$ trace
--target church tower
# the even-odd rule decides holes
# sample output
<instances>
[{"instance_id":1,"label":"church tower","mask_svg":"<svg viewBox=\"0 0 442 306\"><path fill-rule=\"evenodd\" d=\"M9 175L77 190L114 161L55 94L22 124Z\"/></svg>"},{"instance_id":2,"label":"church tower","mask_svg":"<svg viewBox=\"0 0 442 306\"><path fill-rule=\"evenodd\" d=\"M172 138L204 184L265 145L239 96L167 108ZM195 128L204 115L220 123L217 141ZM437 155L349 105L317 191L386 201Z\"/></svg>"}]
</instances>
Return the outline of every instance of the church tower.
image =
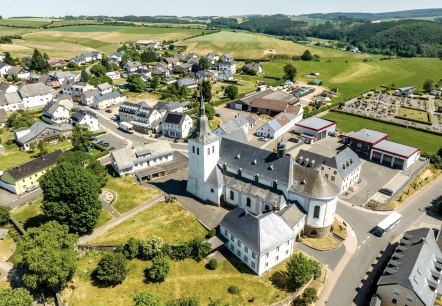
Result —
<instances>
[{"instance_id":1,"label":"church tower","mask_svg":"<svg viewBox=\"0 0 442 306\"><path fill-rule=\"evenodd\" d=\"M220 139L211 131L205 111L204 99L201 92L200 109L197 121L196 136L188 141L189 170L188 173L187 192L204 201L208 200L208 195L207 193L209 188L206 183L209 176L215 171L219 157Z\"/></svg>"}]
</instances>

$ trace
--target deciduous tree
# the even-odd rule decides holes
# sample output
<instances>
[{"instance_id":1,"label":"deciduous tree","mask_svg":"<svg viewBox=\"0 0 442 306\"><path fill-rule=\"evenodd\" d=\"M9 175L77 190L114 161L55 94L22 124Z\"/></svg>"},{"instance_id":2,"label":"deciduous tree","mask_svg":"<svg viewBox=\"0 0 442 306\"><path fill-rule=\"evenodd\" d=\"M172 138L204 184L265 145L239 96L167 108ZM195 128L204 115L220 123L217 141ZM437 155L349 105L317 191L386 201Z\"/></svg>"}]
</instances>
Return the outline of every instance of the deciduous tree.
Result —
<instances>
[{"instance_id":1,"label":"deciduous tree","mask_svg":"<svg viewBox=\"0 0 442 306\"><path fill-rule=\"evenodd\" d=\"M227 97L232 100L234 100L238 95L238 87L234 85L230 85L226 87L224 92Z\"/></svg>"},{"instance_id":2,"label":"deciduous tree","mask_svg":"<svg viewBox=\"0 0 442 306\"><path fill-rule=\"evenodd\" d=\"M10 216L10 210L11 210L9 206L4 205L0 205L0 225L3 225L9 222Z\"/></svg>"},{"instance_id":3,"label":"deciduous tree","mask_svg":"<svg viewBox=\"0 0 442 306\"><path fill-rule=\"evenodd\" d=\"M315 277L315 278L320 276L320 266L318 262L314 260L308 258L301 253L297 253L288 261L287 266L287 274L291 282L294 287L294 289L298 289L308 282L311 278Z\"/></svg>"},{"instance_id":4,"label":"deciduous tree","mask_svg":"<svg viewBox=\"0 0 442 306\"><path fill-rule=\"evenodd\" d=\"M301 57L302 60L305 61L310 61L314 58L313 57L310 51L308 49L306 50L305 51Z\"/></svg>"},{"instance_id":5,"label":"deciduous tree","mask_svg":"<svg viewBox=\"0 0 442 306\"><path fill-rule=\"evenodd\" d=\"M92 134L89 129L87 125L78 124L74 127L72 135L72 140L73 150L78 151L82 151L87 152L90 150L91 142L91 138Z\"/></svg>"},{"instance_id":6,"label":"deciduous tree","mask_svg":"<svg viewBox=\"0 0 442 306\"><path fill-rule=\"evenodd\" d=\"M423 88L425 92L431 92L434 88L434 81L430 79L426 79L423 85Z\"/></svg>"},{"instance_id":7,"label":"deciduous tree","mask_svg":"<svg viewBox=\"0 0 442 306\"><path fill-rule=\"evenodd\" d=\"M30 293L26 290L22 288L15 288L17 289L10 288L6 288L4 289L0 289L0 306L32 306L33 302L33 298Z\"/></svg>"},{"instance_id":8,"label":"deciduous tree","mask_svg":"<svg viewBox=\"0 0 442 306\"><path fill-rule=\"evenodd\" d=\"M210 102L212 99L212 91L211 93L212 87L210 81L203 81L201 84L201 88L205 103L206 102Z\"/></svg>"},{"instance_id":9,"label":"deciduous tree","mask_svg":"<svg viewBox=\"0 0 442 306\"><path fill-rule=\"evenodd\" d=\"M296 77L297 73L297 68L295 67L291 64L288 64L284 66L285 78L293 82Z\"/></svg>"},{"instance_id":10,"label":"deciduous tree","mask_svg":"<svg viewBox=\"0 0 442 306\"><path fill-rule=\"evenodd\" d=\"M129 85L129 90L132 92L136 92L140 93L145 91L146 89L146 85L139 75L130 75L127 81Z\"/></svg>"},{"instance_id":11,"label":"deciduous tree","mask_svg":"<svg viewBox=\"0 0 442 306\"><path fill-rule=\"evenodd\" d=\"M149 281L154 282L163 282L166 278L170 270L170 265L169 260L167 257L163 256L158 256L153 259L151 268L146 269L146 277Z\"/></svg>"},{"instance_id":12,"label":"deciduous tree","mask_svg":"<svg viewBox=\"0 0 442 306\"><path fill-rule=\"evenodd\" d=\"M94 274L95 279L102 285L107 286L114 286L123 282L127 275L127 260L125 256L121 253L117 252L111 252L104 255L98 264Z\"/></svg>"}]
</instances>

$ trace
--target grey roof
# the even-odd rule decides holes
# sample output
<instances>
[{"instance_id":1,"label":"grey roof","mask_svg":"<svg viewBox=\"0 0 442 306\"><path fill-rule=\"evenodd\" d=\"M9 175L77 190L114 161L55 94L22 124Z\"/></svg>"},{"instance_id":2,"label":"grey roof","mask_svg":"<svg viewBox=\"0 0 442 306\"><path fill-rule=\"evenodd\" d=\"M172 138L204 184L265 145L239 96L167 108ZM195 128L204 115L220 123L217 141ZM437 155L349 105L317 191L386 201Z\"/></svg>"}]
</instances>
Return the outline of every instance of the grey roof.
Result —
<instances>
[{"instance_id":1,"label":"grey roof","mask_svg":"<svg viewBox=\"0 0 442 306\"><path fill-rule=\"evenodd\" d=\"M26 84L19 87L18 91L22 98L39 96L40 95L45 95L53 92L55 90L51 88L42 83L35 83L33 84Z\"/></svg>"},{"instance_id":2,"label":"grey roof","mask_svg":"<svg viewBox=\"0 0 442 306\"><path fill-rule=\"evenodd\" d=\"M322 130L334 124L336 124L336 122L328 120L318 117L311 117L296 123L296 126L299 126L318 131Z\"/></svg>"},{"instance_id":3,"label":"grey roof","mask_svg":"<svg viewBox=\"0 0 442 306\"><path fill-rule=\"evenodd\" d=\"M254 93L243 98L237 100L237 102L239 102L243 103L247 105L251 105L252 101L255 99L259 99L259 98L263 99L274 100L284 101L288 102L293 101L296 99L294 96L279 90L275 91L271 89L267 89L267 90L260 92Z\"/></svg>"},{"instance_id":4,"label":"grey roof","mask_svg":"<svg viewBox=\"0 0 442 306\"><path fill-rule=\"evenodd\" d=\"M243 173L245 172L249 173L253 176L257 175L261 178L266 178L273 181L276 181L290 185L291 170L293 162L292 158L289 156L283 156L282 158L278 158L277 154L243 143L227 138L222 138L220 149L220 158L219 162L221 165L225 163L229 166L237 169L241 168Z\"/></svg>"},{"instance_id":5,"label":"grey roof","mask_svg":"<svg viewBox=\"0 0 442 306\"><path fill-rule=\"evenodd\" d=\"M122 95L118 92L114 91L110 92L104 94L101 94L94 96L94 102L100 102L105 101L110 99L114 99L119 97Z\"/></svg>"},{"instance_id":6,"label":"grey roof","mask_svg":"<svg viewBox=\"0 0 442 306\"><path fill-rule=\"evenodd\" d=\"M71 115L71 119L75 122L77 123L81 121L84 117L88 115L93 118L96 118L96 115L93 113L88 111L82 110L80 110Z\"/></svg>"},{"instance_id":7,"label":"grey roof","mask_svg":"<svg viewBox=\"0 0 442 306\"><path fill-rule=\"evenodd\" d=\"M107 90L108 89L112 89L113 87L113 86L106 82L107 83L104 83L97 85L97 88L101 91Z\"/></svg>"},{"instance_id":8,"label":"grey roof","mask_svg":"<svg viewBox=\"0 0 442 306\"><path fill-rule=\"evenodd\" d=\"M177 81L177 85L180 87L183 86L193 86L198 84L197 82L190 78L182 78Z\"/></svg>"},{"instance_id":9,"label":"grey roof","mask_svg":"<svg viewBox=\"0 0 442 306\"><path fill-rule=\"evenodd\" d=\"M111 157L115 162L120 170L122 169L131 168L137 163L141 163L147 161L169 154L173 153L171 146L168 142L163 141L159 141L130 148L125 148L111 153Z\"/></svg>"},{"instance_id":10,"label":"grey roof","mask_svg":"<svg viewBox=\"0 0 442 306\"><path fill-rule=\"evenodd\" d=\"M8 120L6 111L2 108L0 110L0 124L8 123L7 122Z\"/></svg>"},{"instance_id":11,"label":"grey roof","mask_svg":"<svg viewBox=\"0 0 442 306\"><path fill-rule=\"evenodd\" d=\"M380 142L373 146L373 149L379 150L387 153L391 153L397 155L407 158L409 157L418 151L420 150L416 148L387 140L384 140Z\"/></svg>"},{"instance_id":12,"label":"grey roof","mask_svg":"<svg viewBox=\"0 0 442 306\"><path fill-rule=\"evenodd\" d=\"M17 91L13 93L4 94L0 94L0 105L5 105L21 103L22 101L22 99Z\"/></svg>"},{"instance_id":13,"label":"grey roof","mask_svg":"<svg viewBox=\"0 0 442 306\"><path fill-rule=\"evenodd\" d=\"M0 82L0 90L5 91L8 89L12 86L15 86L7 82Z\"/></svg>"},{"instance_id":14,"label":"grey roof","mask_svg":"<svg viewBox=\"0 0 442 306\"><path fill-rule=\"evenodd\" d=\"M382 132L374 131L376 130L365 129L359 130L361 131L347 133L345 136L359 141L368 143L373 144L375 144L388 137L388 134Z\"/></svg>"},{"instance_id":15,"label":"grey roof","mask_svg":"<svg viewBox=\"0 0 442 306\"><path fill-rule=\"evenodd\" d=\"M255 216L238 207L226 214L220 224L251 249L262 256L263 255L273 250L277 247L289 241L295 237L294 233L289 226L285 223L283 219L272 212L258 216Z\"/></svg>"},{"instance_id":16,"label":"grey roof","mask_svg":"<svg viewBox=\"0 0 442 306\"><path fill-rule=\"evenodd\" d=\"M5 68L3 67L8 67L9 66L10 68L10 65L6 63L2 62L0 62L0 69Z\"/></svg>"},{"instance_id":17,"label":"grey roof","mask_svg":"<svg viewBox=\"0 0 442 306\"><path fill-rule=\"evenodd\" d=\"M220 125L219 127L224 133L228 135L240 129L243 129L244 125L250 124L250 121L245 117L241 115L240 115Z\"/></svg>"},{"instance_id":18,"label":"grey roof","mask_svg":"<svg viewBox=\"0 0 442 306\"><path fill-rule=\"evenodd\" d=\"M141 66L143 65L139 62L137 61L133 61L131 62L127 62L125 66L127 66L131 68L136 68Z\"/></svg>"},{"instance_id":19,"label":"grey roof","mask_svg":"<svg viewBox=\"0 0 442 306\"><path fill-rule=\"evenodd\" d=\"M89 90L83 93L83 95L85 98L89 98L94 97L98 95L100 95L100 90L98 89L92 89L94 90Z\"/></svg>"},{"instance_id":20,"label":"grey roof","mask_svg":"<svg viewBox=\"0 0 442 306\"><path fill-rule=\"evenodd\" d=\"M58 103L48 103L43 109L43 113L44 113L48 114L53 115L58 108L61 107L65 108Z\"/></svg>"},{"instance_id":21,"label":"grey roof","mask_svg":"<svg viewBox=\"0 0 442 306\"><path fill-rule=\"evenodd\" d=\"M12 168L5 172L11 175L13 179L17 181L27 177L33 174L41 171L57 163L58 157L64 152L61 150L57 150L57 151L44 155L19 166Z\"/></svg>"},{"instance_id":22,"label":"grey roof","mask_svg":"<svg viewBox=\"0 0 442 306\"><path fill-rule=\"evenodd\" d=\"M135 115L139 117L148 118L154 113L154 110L151 108L146 104L144 102L136 104L134 103L125 102L120 106L119 111L121 113L125 113Z\"/></svg>"},{"instance_id":23,"label":"grey roof","mask_svg":"<svg viewBox=\"0 0 442 306\"><path fill-rule=\"evenodd\" d=\"M183 107L181 103L176 101L172 102L165 102L159 101L154 107L154 109L158 109L173 110Z\"/></svg>"},{"instance_id":24,"label":"grey roof","mask_svg":"<svg viewBox=\"0 0 442 306\"><path fill-rule=\"evenodd\" d=\"M7 72L7 74L12 75L16 75L20 73L20 72L24 73L29 72L27 69L20 66L12 66Z\"/></svg>"},{"instance_id":25,"label":"grey roof","mask_svg":"<svg viewBox=\"0 0 442 306\"><path fill-rule=\"evenodd\" d=\"M341 151L337 151L334 156L327 156L318 152L309 151L301 149L295 159L298 164L305 167L311 167L315 169L321 165L327 166L337 170L341 176L345 179L349 175L354 172L357 168L361 166L361 161L356 153L349 148L347 147Z\"/></svg>"},{"instance_id":26,"label":"grey roof","mask_svg":"<svg viewBox=\"0 0 442 306\"><path fill-rule=\"evenodd\" d=\"M378 286L393 284L399 284L415 292L424 305L433 305L437 292L438 282L441 278L440 269L442 266L442 254L436 243L435 230L427 228L411 230L406 232L403 237L392 256L379 281Z\"/></svg>"},{"instance_id":27,"label":"grey roof","mask_svg":"<svg viewBox=\"0 0 442 306\"><path fill-rule=\"evenodd\" d=\"M171 124L182 125L185 119L188 115L183 113L169 112L165 115L165 117L163 123L167 123Z\"/></svg>"},{"instance_id":28,"label":"grey roof","mask_svg":"<svg viewBox=\"0 0 442 306\"><path fill-rule=\"evenodd\" d=\"M278 211L277 214L282 217L283 220L292 228L294 228L304 217L305 219L306 213L295 203L290 205L289 205L283 209Z\"/></svg>"},{"instance_id":29,"label":"grey roof","mask_svg":"<svg viewBox=\"0 0 442 306\"><path fill-rule=\"evenodd\" d=\"M28 133L16 139L19 143L23 144L27 143L41 134L45 131L49 129L50 130L59 131L59 132L72 129L72 127L70 124L50 125L41 122L37 122L34 124L29 128L19 129L21 131L27 130L29 132Z\"/></svg>"},{"instance_id":30,"label":"grey roof","mask_svg":"<svg viewBox=\"0 0 442 306\"><path fill-rule=\"evenodd\" d=\"M325 179L321 174L321 173L311 168L306 168L295 164L292 169L293 173L293 180L291 188L292 192L298 193L314 199L329 199L336 198L340 193L340 188L336 185L330 181Z\"/></svg>"}]
</instances>

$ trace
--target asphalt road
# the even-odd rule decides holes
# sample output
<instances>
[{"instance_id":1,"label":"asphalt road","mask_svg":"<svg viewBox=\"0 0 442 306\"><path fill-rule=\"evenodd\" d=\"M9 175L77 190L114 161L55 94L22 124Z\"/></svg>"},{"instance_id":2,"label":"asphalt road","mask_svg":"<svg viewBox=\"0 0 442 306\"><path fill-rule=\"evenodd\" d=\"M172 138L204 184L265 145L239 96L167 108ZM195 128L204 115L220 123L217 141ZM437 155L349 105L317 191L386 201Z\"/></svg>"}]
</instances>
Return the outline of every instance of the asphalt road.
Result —
<instances>
[{"instance_id":1,"label":"asphalt road","mask_svg":"<svg viewBox=\"0 0 442 306\"><path fill-rule=\"evenodd\" d=\"M408 228L415 226L419 226L431 220L433 225L441 226L442 222L436 219L427 216L425 208L431 206L433 200L442 195L442 177L433 182L425 189L421 191L403 205L398 211L403 216L401 222L383 237L379 238L370 234L370 230L381 220L386 217L383 215L378 215L362 211L340 203L336 212L342 217L351 225L356 234L358 241L358 248L349 263L340 276L336 281L336 285L330 297L325 305L364 305L368 298L366 295L368 288L368 284L364 285L364 281L369 276L372 269L372 264L375 264L378 257L385 249L389 243L399 239Z\"/></svg>"}]
</instances>

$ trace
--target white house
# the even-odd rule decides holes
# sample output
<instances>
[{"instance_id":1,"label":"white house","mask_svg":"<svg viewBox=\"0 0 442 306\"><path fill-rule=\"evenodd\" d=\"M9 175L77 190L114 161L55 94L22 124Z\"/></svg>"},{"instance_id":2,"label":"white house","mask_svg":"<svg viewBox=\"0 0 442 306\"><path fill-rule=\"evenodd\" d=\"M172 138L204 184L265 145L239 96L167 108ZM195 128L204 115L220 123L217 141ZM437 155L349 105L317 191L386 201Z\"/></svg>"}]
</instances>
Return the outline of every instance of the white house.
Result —
<instances>
[{"instance_id":1,"label":"white house","mask_svg":"<svg viewBox=\"0 0 442 306\"><path fill-rule=\"evenodd\" d=\"M19 92L13 92L15 93L4 94L0 94L0 108L5 110L6 112L10 112L25 109L24 104L22 99L18 93Z\"/></svg>"},{"instance_id":2,"label":"white house","mask_svg":"<svg viewBox=\"0 0 442 306\"><path fill-rule=\"evenodd\" d=\"M160 128L162 134L168 137L175 138L185 138L188 136L193 124L191 118L187 114L181 113L172 112L168 112L165 116Z\"/></svg>"},{"instance_id":3,"label":"white house","mask_svg":"<svg viewBox=\"0 0 442 306\"><path fill-rule=\"evenodd\" d=\"M121 74L117 71L113 71L111 72L107 72L106 75L107 76L113 80L119 79L121 78Z\"/></svg>"},{"instance_id":4,"label":"white house","mask_svg":"<svg viewBox=\"0 0 442 306\"><path fill-rule=\"evenodd\" d=\"M220 56L218 54L214 53L209 53L208 52L207 57L209 61L212 65L218 62L220 58Z\"/></svg>"},{"instance_id":5,"label":"white house","mask_svg":"<svg viewBox=\"0 0 442 306\"><path fill-rule=\"evenodd\" d=\"M101 109L105 109L111 106L119 103L124 102L127 100L127 96L122 96L119 92L113 91L109 92L95 96L93 100L92 105L93 108L101 110Z\"/></svg>"},{"instance_id":6,"label":"white house","mask_svg":"<svg viewBox=\"0 0 442 306\"><path fill-rule=\"evenodd\" d=\"M274 119L268 122L259 128L256 132L257 136L272 138L272 139L277 138L281 136L293 128L297 122L298 122L302 119L302 115L297 115L289 113L280 113L274 117Z\"/></svg>"},{"instance_id":7,"label":"white house","mask_svg":"<svg viewBox=\"0 0 442 306\"><path fill-rule=\"evenodd\" d=\"M122 61L124 54L125 56L125 51L122 50L122 51L117 52L109 56L108 55L108 60L112 62L118 63Z\"/></svg>"},{"instance_id":8,"label":"white house","mask_svg":"<svg viewBox=\"0 0 442 306\"><path fill-rule=\"evenodd\" d=\"M98 120L94 114L90 112L86 111L78 111L72 115L71 118L72 124L77 125L77 124L86 125L89 129L91 131L98 131L99 129L99 125Z\"/></svg>"},{"instance_id":9,"label":"white house","mask_svg":"<svg viewBox=\"0 0 442 306\"><path fill-rule=\"evenodd\" d=\"M95 88L95 87L85 82L79 82L77 83L71 83L71 85L66 87L62 86L63 93L71 95L75 101L80 101L84 93L88 91L96 89Z\"/></svg>"},{"instance_id":10,"label":"white house","mask_svg":"<svg viewBox=\"0 0 442 306\"><path fill-rule=\"evenodd\" d=\"M0 63L0 77L4 77L7 73L7 72L12 66L6 63L2 63L4 62Z\"/></svg>"},{"instance_id":11,"label":"white house","mask_svg":"<svg viewBox=\"0 0 442 306\"><path fill-rule=\"evenodd\" d=\"M232 55L230 54L224 54L221 56L221 60L224 62L233 62L233 60L234 60Z\"/></svg>"},{"instance_id":12,"label":"white house","mask_svg":"<svg viewBox=\"0 0 442 306\"><path fill-rule=\"evenodd\" d=\"M228 81L232 81L233 80L233 76L231 72L227 70L223 71L222 71L217 74L217 81L222 82Z\"/></svg>"},{"instance_id":13,"label":"white house","mask_svg":"<svg viewBox=\"0 0 442 306\"><path fill-rule=\"evenodd\" d=\"M15 77L19 79L27 79L29 78L31 73L28 69L18 66L11 66L7 71L5 75Z\"/></svg>"},{"instance_id":14,"label":"white house","mask_svg":"<svg viewBox=\"0 0 442 306\"><path fill-rule=\"evenodd\" d=\"M100 95L100 90L98 89L92 89L94 90L90 90L83 93L81 97L81 104L88 106L92 106L95 96Z\"/></svg>"},{"instance_id":15,"label":"white house","mask_svg":"<svg viewBox=\"0 0 442 306\"><path fill-rule=\"evenodd\" d=\"M150 107L144 103L138 103L138 104L126 102L120 106L119 111L119 116L120 122L127 122L133 125L134 129L138 132L146 134L158 133L160 127L161 121L163 117L162 113L157 110Z\"/></svg>"},{"instance_id":16,"label":"white house","mask_svg":"<svg viewBox=\"0 0 442 306\"><path fill-rule=\"evenodd\" d=\"M136 61L131 61L126 63L123 68L128 72L131 73L137 72L137 71L141 70L143 66L140 62Z\"/></svg>"},{"instance_id":17,"label":"white house","mask_svg":"<svg viewBox=\"0 0 442 306\"><path fill-rule=\"evenodd\" d=\"M152 73L153 75L164 76L166 77L170 76L170 69L164 67L158 66L157 66L153 69Z\"/></svg>"},{"instance_id":18,"label":"white house","mask_svg":"<svg viewBox=\"0 0 442 306\"><path fill-rule=\"evenodd\" d=\"M18 91L18 87L9 83L5 82L0 82L0 94L4 94L13 93Z\"/></svg>"},{"instance_id":19,"label":"white house","mask_svg":"<svg viewBox=\"0 0 442 306\"><path fill-rule=\"evenodd\" d=\"M57 141L62 137L69 137L72 133L72 125L68 124L50 125L40 122L37 122L28 128L19 128L14 130L14 136L15 140L22 150L27 151L40 141L50 142Z\"/></svg>"},{"instance_id":20,"label":"white house","mask_svg":"<svg viewBox=\"0 0 442 306\"><path fill-rule=\"evenodd\" d=\"M50 124L56 124L67 123L69 119L69 110L63 106L58 103L48 103L43 109L42 121L43 120Z\"/></svg>"},{"instance_id":21,"label":"white house","mask_svg":"<svg viewBox=\"0 0 442 306\"><path fill-rule=\"evenodd\" d=\"M108 83L104 83L97 85L97 87L102 95L103 94L109 93L113 91L113 86Z\"/></svg>"},{"instance_id":22,"label":"white house","mask_svg":"<svg viewBox=\"0 0 442 306\"><path fill-rule=\"evenodd\" d=\"M25 108L31 108L40 107L52 102L53 98L54 89L49 87L44 84L40 83L36 83L32 84L26 84L19 87L18 91L23 101Z\"/></svg>"},{"instance_id":23,"label":"white house","mask_svg":"<svg viewBox=\"0 0 442 306\"><path fill-rule=\"evenodd\" d=\"M249 63L245 65L246 69L250 70L254 70L257 74L259 74L263 72L262 65L261 63L257 63L253 62L255 63Z\"/></svg>"},{"instance_id":24,"label":"white house","mask_svg":"<svg viewBox=\"0 0 442 306\"><path fill-rule=\"evenodd\" d=\"M226 122L225 122L216 128L213 132L216 135L220 138L224 137L233 133L239 130L241 130L246 134L248 134L251 128L255 126L256 122L256 120L251 116L245 117L241 115L237 116L233 119Z\"/></svg>"},{"instance_id":25,"label":"white house","mask_svg":"<svg viewBox=\"0 0 442 306\"><path fill-rule=\"evenodd\" d=\"M229 62L225 61L227 62L223 62L218 65L218 70L223 71L227 71L231 73L231 74L235 74L236 72L236 64L233 62Z\"/></svg>"},{"instance_id":26,"label":"white house","mask_svg":"<svg viewBox=\"0 0 442 306\"><path fill-rule=\"evenodd\" d=\"M132 174L137 171L147 169L151 167L157 166L163 163L173 161L173 151L170 144L164 141L160 141L158 142L150 143L128 148L125 148L111 153L111 163L116 172L121 176Z\"/></svg>"}]
</instances>

